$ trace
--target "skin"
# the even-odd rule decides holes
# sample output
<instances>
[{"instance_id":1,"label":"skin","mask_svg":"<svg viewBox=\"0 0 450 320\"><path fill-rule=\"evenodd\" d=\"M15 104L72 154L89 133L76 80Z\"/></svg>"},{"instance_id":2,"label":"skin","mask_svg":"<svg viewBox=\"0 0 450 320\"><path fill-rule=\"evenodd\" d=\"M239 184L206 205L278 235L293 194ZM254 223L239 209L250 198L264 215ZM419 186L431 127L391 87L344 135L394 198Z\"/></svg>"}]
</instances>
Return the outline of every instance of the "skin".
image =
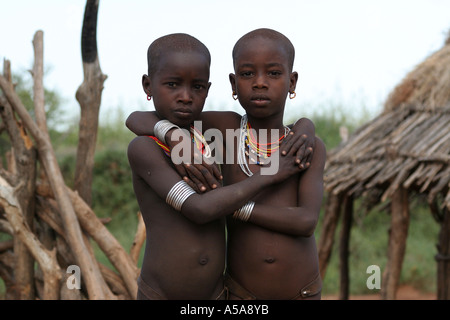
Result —
<instances>
[{"instance_id":1,"label":"skin","mask_svg":"<svg viewBox=\"0 0 450 320\"><path fill-rule=\"evenodd\" d=\"M146 226L147 237L144 258L141 271L141 279L166 299L215 299L223 289L223 274L225 263L225 217L241 207L250 199L272 184L278 184L301 171L295 163L296 155L293 151L280 158L280 170L274 175L263 175L257 174L236 184L215 189L203 194L194 194L185 201L180 212L175 211L164 202L172 186L180 180L180 175L175 169L170 159L153 140L145 136L138 136L130 143L128 149L128 156L133 178L133 186ZM165 54L155 75L143 76L142 83L145 92L152 96L157 114L182 127L186 127L200 115L209 89L209 65L203 56L195 52L174 52Z\"/></svg>"},{"instance_id":2,"label":"skin","mask_svg":"<svg viewBox=\"0 0 450 320\"><path fill-rule=\"evenodd\" d=\"M270 186L253 198L256 203L254 211L248 223L228 219L229 240L228 245L228 271L235 280L260 299L289 299L297 295L300 289L312 280L319 273L318 258L314 233L318 218L323 195L323 176L326 154L323 142L316 138L315 149L309 169L292 176L282 183ZM247 45L239 50L235 62L235 74L230 74L230 83L238 95L241 104L247 113L249 121L254 129L269 128L281 129L286 95L294 89L297 81L297 73L290 72L287 54L277 41L261 37L257 37L248 41ZM224 166L223 174L225 184L234 184L247 178L237 165ZM249 165L254 173L259 172L260 167L256 165Z\"/></svg>"}]
</instances>

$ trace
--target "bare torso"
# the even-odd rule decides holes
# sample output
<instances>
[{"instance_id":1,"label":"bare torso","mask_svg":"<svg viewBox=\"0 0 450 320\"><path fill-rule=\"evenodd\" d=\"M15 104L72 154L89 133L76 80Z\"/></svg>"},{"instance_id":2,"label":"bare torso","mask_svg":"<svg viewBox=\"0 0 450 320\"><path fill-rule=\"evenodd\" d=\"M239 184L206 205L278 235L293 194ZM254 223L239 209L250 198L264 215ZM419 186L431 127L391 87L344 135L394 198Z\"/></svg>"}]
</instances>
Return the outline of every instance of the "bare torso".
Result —
<instances>
[{"instance_id":1,"label":"bare torso","mask_svg":"<svg viewBox=\"0 0 450 320\"><path fill-rule=\"evenodd\" d=\"M301 288L313 280L318 275L319 270L316 243L314 235L307 237L295 236L278 232L249 223L242 222L229 217L227 223L228 235L228 249L227 272L241 285L260 299L290 299L298 295ZM298 188L302 173L300 173L279 184L268 187L253 199L256 203L278 207L298 207ZM223 166L224 184L229 185L247 178L241 169L235 156L234 164L227 164ZM261 169L259 165L248 165L253 173ZM234 144L234 155L236 155L238 146ZM277 215L276 210L272 214Z\"/></svg>"},{"instance_id":2,"label":"bare torso","mask_svg":"<svg viewBox=\"0 0 450 320\"><path fill-rule=\"evenodd\" d=\"M146 246L140 275L143 281L159 294L167 299L214 299L221 293L223 286L222 276L225 264L225 220L221 219L202 225L195 224L170 207L140 178L133 175L133 185L146 227Z\"/></svg>"}]
</instances>

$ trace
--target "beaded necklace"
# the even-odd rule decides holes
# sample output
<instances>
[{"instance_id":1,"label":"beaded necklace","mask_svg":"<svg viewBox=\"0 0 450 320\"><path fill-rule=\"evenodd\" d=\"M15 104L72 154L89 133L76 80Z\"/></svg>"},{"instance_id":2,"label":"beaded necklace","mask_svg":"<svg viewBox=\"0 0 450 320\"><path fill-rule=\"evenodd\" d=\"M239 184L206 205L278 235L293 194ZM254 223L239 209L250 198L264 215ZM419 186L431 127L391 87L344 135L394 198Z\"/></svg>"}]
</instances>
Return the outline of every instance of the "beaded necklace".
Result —
<instances>
[{"instance_id":1,"label":"beaded necklace","mask_svg":"<svg viewBox=\"0 0 450 320\"><path fill-rule=\"evenodd\" d=\"M194 126L190 126L190 133L192 141L196 146L196 147L203 155L205 157L209 158L211 155L211 150L204 137ZM155 141L163 150L166 155L166 156L170 157L170 149L169 147L154 136L147 136L149 137Z\"/></svg>"},{"instance_id":2,"label":"beaded necklace","mask_svg":"<svg viewBox=\"0 0 450 320\"><path fill-rule=\"evenodd\" d=\"M285 131L284 135L279 138L278 141L264 144L258 143L256 138L254 137L250 123L249 124L248 119L246 113L241 119L240 132L239 146L238 155L238 162L240 166L242 171L249 177L253 175L253 174L248 165L247 160L247 156L251 162L258 165L262 165L267 164L266 160L275 152L279 149L280 143L287 135L291 129L285 126Z\"/></svg>"}]
</instances>

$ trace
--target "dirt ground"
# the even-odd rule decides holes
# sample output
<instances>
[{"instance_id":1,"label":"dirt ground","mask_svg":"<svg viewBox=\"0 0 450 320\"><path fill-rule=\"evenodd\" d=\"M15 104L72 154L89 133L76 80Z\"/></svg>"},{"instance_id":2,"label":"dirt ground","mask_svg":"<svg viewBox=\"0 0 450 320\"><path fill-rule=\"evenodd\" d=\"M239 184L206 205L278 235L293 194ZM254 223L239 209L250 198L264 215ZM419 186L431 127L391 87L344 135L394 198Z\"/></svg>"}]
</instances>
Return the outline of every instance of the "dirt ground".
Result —
<instances>
[{"instance_id":1,"label":"dirt ground","mask_svg":"<svg viewBox=\"0 0 450 320\"><path fill-rule=\"evenodd\" d=\"M398 288L396 300L436 300L436 293L425 293L418 290L412 287L407 285L403 285ZM380 300L380 294L372 294L370 295L351 295L349 300ZM324 295L321 300L338 300L338 295Z\"/></svg>"}]
</instances>

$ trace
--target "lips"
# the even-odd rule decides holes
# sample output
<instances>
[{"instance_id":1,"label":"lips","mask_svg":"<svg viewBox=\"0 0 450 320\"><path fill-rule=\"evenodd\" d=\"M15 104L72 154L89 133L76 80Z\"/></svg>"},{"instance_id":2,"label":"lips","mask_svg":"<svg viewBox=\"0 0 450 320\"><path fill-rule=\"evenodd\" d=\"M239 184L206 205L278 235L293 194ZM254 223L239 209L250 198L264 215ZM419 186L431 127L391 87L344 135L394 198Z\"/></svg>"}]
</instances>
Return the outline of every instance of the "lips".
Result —
<instances>
[{"instance_id":1,"label":"lips","mask_svg":"<svg viewBox=\"0 0 450 320\"><path fill-rule=\"evenodd\" d=\"M268 104L270 102L270 98L264 95L255 95L251 97L252 104L253 103L257 105L261 105L260 106Z\"/></svg>"},{"instance_id":2,"label":"lips","mask_svg":"<svg viewBox=\"0 0 450 320\"><path fill-rule=\"evenodd\" d=\"M270 100L269 97L268 97L265 95L255 95L251 97L251 100L261 101L268 100L266 101Z\"/></svg>"},{"instance_id":3,"label":"lips","mask_svg":"<svg viewBox=\"0 0 450 320\"><path fill-rule=\"evenodd\" d=\"M174 113L180 117L188 117L192 116L192 110L189 108L179 108L174 110Z\"/></svg>"}]
</instances>

